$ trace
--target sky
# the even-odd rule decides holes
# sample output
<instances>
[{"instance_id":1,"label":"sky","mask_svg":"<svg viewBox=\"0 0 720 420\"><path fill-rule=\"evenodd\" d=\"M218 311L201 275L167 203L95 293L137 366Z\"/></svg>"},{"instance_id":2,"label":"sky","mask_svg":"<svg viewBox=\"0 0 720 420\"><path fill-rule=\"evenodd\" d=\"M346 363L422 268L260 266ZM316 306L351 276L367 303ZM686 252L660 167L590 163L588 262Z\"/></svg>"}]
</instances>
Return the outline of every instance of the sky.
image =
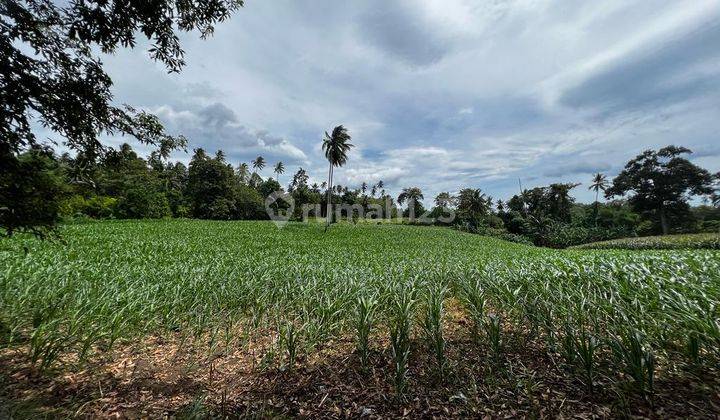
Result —
<instances>
[{"instance_id":1,"label":"sky","mask_svg":"<svg viewBox=\"0 0 720 420\"><path fill-rule=\"evenodd\" d=\"M230 20L218 25L213 37L202 40L196 32L181 35L187 63L181 74L168 74L162 64L151 61L144 46L102 58L114 82L115 100L153 112L161 118L170 133L188 136L190 149L201 147L211 154L221 148L234 166L262 154L269 163L262 175L274 176L270 167L281 160L287 168L280 181L286 185L299 166L307 170L313 183L325 180L328 164L321 151L322 134L340 124L347 126L354 145L346 165L335 170L335 182L352 187L383 180L387 190L395 196L403 187L420 186L428 204L441 191L455 192L464 187L479 188L495 198L507 199L519 190L556 182L582 182L573 192L578 201L589 202L595 198L588 188L593 173L617 174L626 162L644 150L675 144L693 149L692 161L716 173L720 168L720 0L665 1L635 0L576 1L514 0L384 0L342 1L249 0ZM175 152L173 159L188 162L192 153Z\"/></svg>"}]
</instances>

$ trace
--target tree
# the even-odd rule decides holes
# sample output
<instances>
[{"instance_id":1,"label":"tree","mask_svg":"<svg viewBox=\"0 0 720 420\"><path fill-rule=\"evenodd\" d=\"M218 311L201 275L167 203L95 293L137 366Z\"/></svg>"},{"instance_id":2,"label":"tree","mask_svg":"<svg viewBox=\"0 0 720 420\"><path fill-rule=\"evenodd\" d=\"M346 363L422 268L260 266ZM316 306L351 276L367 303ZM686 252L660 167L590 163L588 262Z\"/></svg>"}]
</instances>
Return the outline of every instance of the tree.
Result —
<instances>
[{"instance_id":1,"label":"tree","mask_svg":"<svg viewBox=\"0 0 720 420\"><path fill-rule=\"evenodd\" d=\"M365 194L368 188L368 186L366 182L362 182L361 186L360 190L361 189L362 194Z\"/></svg>"},{"instance_id":2,"label":"tree","mask_svg":"<svg viewBox=\"0 0 720 420\"><path fill-rule=\"evenodd\" d=\"M406 202L408 203L408 207L407 212L411 221L414 221L415 218L423 213L422 200L424 200L424 196L420 188L416 187L410 187L408 188L404 188L398 196L397 200L398 204L402 205Z\"/></svg>"},{"instance_id":3,"label":"tree","mask_svg":"<svg viewBox=\"0 0 720 420\"><path fill-rule=\"evenodd\" d=\"M279 182L279 175L285 172L283 171L285 170L283 162L279 162L275 165L274 170L275 175L276 173L277 179L278 184Z\"/></svg>"},{"instance_id":4,"label":"tree","mask_svg":"<svg viewBox=\"0 0 720 420\"><path fill-rule=\"evenodd\" d=\"M252 163L253 168L257 171L254 172L256 173L264 168L266 164L265 160L262 156L258 156Z\"/></svg>"},{"instance_id":5,"label":"tree","mask_svg":"<svg viewBox=\"0 0 720 420\"><path fill-rule=\"evenodd\" d=\"M574 199L570 195L571 190L580 185L579 183L554 183L549 186L546 191L547 207L546 214L555 221L559 221L565 223L571 223L571 209Z\"/></svg>"},{"instance_id":6,"label":"tree","mask_svg":"<svg viewBox=\"0 0 720 420\"><path fill-rule=\"evenodd\" d=\"M31 233L38 237L43 238L50 234L59 216L60 201L64 194L62 178L59 167L50 149L40 147L36 145L9 162L0 173L0 225L5 231L1 233L10 237L17 232Z\"/></svg>"},{"instance_id":7,"label":"tree","mask_svg":"<svg viewBox=\"0 0 720 420\"><path fill-rule=\"evenodd\" d=\"M331 196L333 175L334 167L342 167L347 161L347 154L354 145L350 143L351 137L343 125L339 125L334 128L331 135L326 132L322 145L325 156L329 161L328 184L329 188L328 191L326 215L326 230L332 220L332 201Z\"/></svg>"},{"instance_id":8,"label":"tree","mask_svg":"<svg viewBox=\"0 0 720 420\"><path fill-rule=\"evenodd\" d=\"M290 186L290 190L291 192L301 188L307 188L308 184L309 177L306 172L303 168L299 168L299 170L293 176Z\"/></svg>"},{"instance_id":9,"label":"tree","mask_svg":"<svg viewBox=\"0 0 720 420\"><path fill-rule=\"evenodd\" d=\"M597 227L597 222L599 203L599 192L601 191L605 192L609 185L606 175L600 173L596 173L593 177L592 182L588 189L595 191L594 214L595 212L595 224Z\"/></svg>"},{"instance_id":10,"label":"tree","mask_svg":"<svg viewBox=\"0 0 720 420\"><path fill-rule=\"evenodd\" d=\"M174 148L183 148L186 143L185 137L168 135L156 117L128 106L118 107L112 103L112 82L96 55L100 52L112 53L121 48L134 48L137 36L144 36L152 42L151 57L162 62L170 71L179 72L185 63L177 31L198 30L203 38L212 34L215 23L225 20L242 5L242 0L211 0L200 2L182 2L174 0L134 3L123 0L56 2L48 0L5 0L0 3L0 93L0 164L4 171L15 170L22 171L26 163L20 163L20 155L37 144L36 129L43 126L62 137L70 149L83 152L90 162L103 153L104 148L99 139L102 133L130 135L143 143L156 146L161 156L166 157ZM18 222L33 231L32 226L52 228L57 220L57 214L48 213L41 217L34 211L35 216L22 220L14 216L13 228ZM1 191L0 197L12 195L14 191ZM23 175L21 171L11 175L14 179ZM0 207L7 207L10 203L1 202ZM10 225L3 225L9 233ZM42 224L34 225L33 220Z\"/></svg>"},{"instance_id":11,"label":"tree","mask_svg":"<svg viewBox=\"0 0 720 420\"><path fill-rule=\"evenodd\" d=\"M448 192L441 192L436 196L434 201L435 201L436 206L443 208L446 208L451 206L455 204L456 199Z\"/></svg>"},{"instance_id":12,"label":"tree","mask_svg":"<svg viewBox=\"0 0 720 420\"><path fill-rule=\"evenodd\" d=\"M458 194L457 203L458 215L461 221L467 224L471 229L477 229L481 222L484 216L488 214L492 205L492 198L487 196L479 189L469 188L464 188Z\"/></svg>"},{"instance_id":13,"label":"tree","mask_svg":"<svg viewBox=\"0 0 720 420\"><path fill-rule=\"evenodd\" d=\"M714 175L715 183L714 191L710 197L711 201L716 207L720 207L720 172L719 172Z\"/></svg>"},{"instance_id":14,"label":"tree","mask_svg":"<svg viewBox=\"0 0 720 420\"><path fill-rule=\"evenodd\" d=\"M211 219L230 219L235 212L234 173L231 166L216 158L211 158L201 149L196 149L189 166L189 171L187 193L192 206L192 212L195 217Z\"/></svg>"},{"instance_id":15,"label":"tree","mask_svg":"<svg viewBox=\"0 0 720 420\"><path fill-rule=\"evenodd\" d=\"M236 175L239 183L242 184L247 185L249 182L250 175L249 168L248 164L243 162L244 163L239 164L236 170Z\"/></svg>"},{"instance_id":16,"label":"tree","mask_svg":"<svg viewBox=\"0 0 720 420\"><path fill-rule=\"evenodd\" d=\"M688 207L687 201L689 196L708 195L713 193L712 185L713 177L708 171L697 166L681 155L692 153L689 149L670 145L657 151L649 150L642 153L627 163L623 171L614 179L611 187L607 189L605 193L606 197L623 196L630 192L634 192L628 201L636 212L650 216L659 222L662 234L667 234L671 231L669 218L674 214L686 212Z\"/></svg>"}]
</instances>

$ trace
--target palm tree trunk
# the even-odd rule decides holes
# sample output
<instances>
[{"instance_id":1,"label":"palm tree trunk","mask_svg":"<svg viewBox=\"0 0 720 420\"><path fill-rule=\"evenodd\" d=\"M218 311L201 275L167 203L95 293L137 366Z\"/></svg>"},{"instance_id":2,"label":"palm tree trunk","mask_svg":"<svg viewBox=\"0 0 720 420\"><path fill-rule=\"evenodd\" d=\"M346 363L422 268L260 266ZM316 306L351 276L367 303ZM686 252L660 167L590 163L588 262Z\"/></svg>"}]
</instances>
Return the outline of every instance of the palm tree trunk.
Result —
<instances>
[{"instance_id":1,"label":"palm tree trunk","mask_svg":"<svg viewBox=\"0 0 720 420\"><path fill-rule=\"evenodd\" d=\"M660 220L661 224L662 232L663 235L667 235L669 232L669 228L665 212L665 208L663 203L660 208Z\"/></svg>"},{"instance_id":2,"label":"palm tree trunk","mask_svg":"<svg viewBox=\"0 0 720 420\"><path fill-rule=\"evenodd\" d=\"M326 216L326 228L330 225L331 217L331 210L332 206L331 202L332 194L332 177L333 167L332 163L330 163L328 175L328 186L327 193Z\"/></svg>"},{"instance_id":3,"label":"palm tree trunk","mask_svg":"<svg viewBox=\"0 0 720 420\"><path fill-rule=\"evenodd\" d=\"M598 202L599 194L599 189L596 189L595 209L595 213L594 217L595 221L595 227L599 226L598 225L599 209L599 200Z\"/></svg>"}]
</instances>

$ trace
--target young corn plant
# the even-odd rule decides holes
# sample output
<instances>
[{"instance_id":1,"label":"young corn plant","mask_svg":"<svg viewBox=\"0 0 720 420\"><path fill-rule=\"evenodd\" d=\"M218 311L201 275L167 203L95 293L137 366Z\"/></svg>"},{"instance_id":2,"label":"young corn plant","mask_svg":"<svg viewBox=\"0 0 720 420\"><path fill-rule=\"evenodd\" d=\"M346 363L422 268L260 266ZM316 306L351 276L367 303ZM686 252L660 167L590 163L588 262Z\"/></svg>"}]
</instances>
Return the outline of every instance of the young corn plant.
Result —
<instances>
[{"instance_id":1,"label":"young corn plant","mask_svg":"<svg viewBox=\"0 0 720 420\"><path fill-rule=\"evenodd\" d=\"M415 302L414 295L414 290L407 286L402 286L396 291L392 304L392 312L390 322L390 336L393 364L393 382L397 395L401 397L404 396L408 385L408 366L413 313Z\"/></svg>"},{"instance_id":2,"label":"young corn plant","mask_svg":"<svg viewBox=\"0 0 720 420\"><path fill-rule=\"evenodd\" d=\"M610 346L618 361L622 364L625 374L632 378L634 387L638 392L652 396L654 391L655 359L653 352L648 346L643 343L643 338L640 332L636 330L623 332L619 337L613 338L610 342Z\"/></svg>"},{"instance_id":3,"label":"young corn plant","mask_svg":"<svg viewBox=\"0 0 720 420\"><path fill-rule=\"evenodd\" d=\"M432 285L428 289L425 295L425 306L422 321L422 329L429 347L434 355L438 375L442 381L445 377L447 362L445 352L446 343L443 334L443 328L442 324L444 313L444 300L448 291L447 287L440 285Z\"/></svg>"},{"instance_id":4,"label":"young corn plant","mask_svg":"<svg viewBox=\"0 0 720 420\"><path fill-rule=\"evenodd\" d=\"M488 314L487 318L484 324L485 331L496 366L500 364L501 358L502 347L501 334L502 324L500 316L495 314Z\"/></svg>"},{"instance_id":5,"label":"young corn plant","mask_svg":"<svg viewBox=\"0 0 720 420\"><path fill-rule=\"evenodd\" d=\"M583 375L583 379L591 395L594 391L595 363L595 356L596 352L600 346L600 341L593 335L584 330L576 337L574 346L576 350L578 359L582 368Z\"/></svg>"},{"instance_id":6,"label":"young corn plant","mask_svg":"<svg viewBox=\"0 0 720 420\"><path fill-rule=\"evenodd\" d=\"M373 295L368 295L364 294L358 297L355 310L355 316L354 320L356 335L356 350L360 358L362 370L367 370L369 363L369 354L370 348L369 341L369 337L375 321L375 315L377 304L377 298Z\"/></svg>"},{"instance_id":7,"label":"young corn plant","mask_svg":"<svg viewBox=\"0 0 720 420\"><path fill-rule=\"evenodd\" d=\"M574 369L577 354L576 349L576 340L575 333L570 320L567 320L564 325L564 334L561 341L561 353L565 360L567 365L570 369Z\"/></svg>"},{"instance_id":8,"label":"young corn plant","mask_svg":"<svg viewBox=\"0 0 720 420\"><path fill-rule=\"evenodd\" d=\"M460 282L459 287L458 295L471 320L471 331L473 338L479 343L481 340L481 331L483 330L485 321L485 293L478 279L466 279L466 281Z\"/></svg>"},{"instance_id":9,"label":"young corn plant","mask_svg":"<svg viewBox=\"0 0 720 420\"><path fill-rule=\"evenodd\" d=\"M288 370L293 370L296 361L300 340L301 327L298 327L295 320L288 320L280 327L279 334L280 332L279 339L280 345L285 351L287 358L287 364Z\"/></svg>"}]
</instances>

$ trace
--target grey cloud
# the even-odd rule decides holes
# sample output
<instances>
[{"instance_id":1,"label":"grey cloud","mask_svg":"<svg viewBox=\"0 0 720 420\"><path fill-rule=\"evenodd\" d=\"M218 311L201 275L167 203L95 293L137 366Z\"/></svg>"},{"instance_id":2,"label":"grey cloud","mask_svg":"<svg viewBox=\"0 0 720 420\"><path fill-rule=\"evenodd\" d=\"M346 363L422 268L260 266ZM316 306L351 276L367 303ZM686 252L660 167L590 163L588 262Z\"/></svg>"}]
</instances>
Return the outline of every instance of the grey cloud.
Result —
<instances>
[{"instance_id":1,"label":"grey cloud","mask_svg":"<svg viewBox=\"0 0 720 420\"><path fill-rule=\"evenodd\" d=\"M220 149L226 152L230 160L244 161L261 154L267 158L276 159L283 159L289 163L305 164L307 160L307 155L289 141L279 136L271 135L267 130L252 130L243 125L238 123L238 118L234 111L222 103L215 103L196 109L176 109L170 106L163 106L153 111L163 120L169 131L181 133L188 137L192 147L202 147L210 151Z\"/></svg>"},{"instance_id":2,"label":"grey cloud","mask_svg":"<svg viewBox=\"0 0 720 420\"><path fill-rule=\"evenodd\" d=\"M207 81L202 81L204 82L190 83L186 84L183 89L183 93L189 97L205 99L212 99L217 98L223 96L223 92L213 86Z\"/></svg>"},{"instance_id":3,"label":"grey cloud","mask_svg":"<svg viewBox=\"0 0 720 420\"><path fill-rule=\"evenodd\" d=\"M362 15L357 27L363 39L381 50L409 64L416 66L423 66L431 64L441 59L448 51L448 42L431 30L427 21L418 10L419 5L408 1L398 0L371 2L366 12Z\"/></svg>"},{"instance_id":4,"label":"grey cloud","mask_svg":"<svg viewBox=\"0 0 720 420\"><path fill-rule=\"evenodd\" d=\"M202 123L206 125L211 125L218 128L222 128L237 122L237 118L234 112L224 104L220 103L214 103L199 110L198 114L202 119Z\"/></svg>"},{"instance_id":5,"label":"grey cloud","mask_svg":"<svg viewBox=\"0 0 720 420\"><path fill-rule=\"evenodd\" d=\"M630 108L681 101L699 94L704 94L718 90L718 67L707 71L692 72L693 66L716 62L720 57L720 23L714 21L661 45L646 47L640 51L591 76L578 85L564 92L560 99L561 104L576 108L601 106L611 111L620 111Z\"/></svg>"},{"instance_id":6,"label":"grey cloud","mask_svg":"<svg viewBox=\"0 0 720 420\"><path fill-rule=\"evenodd\" d=\"M553 165L549 170L543 172L543 175L547 177L557 177L569 175L584 174L589 174L608 171L613 167L609 164L604 162L572 162L570 163ZM576 158L567 158L570 160L581 159L580 156Z\"/></svg>"}]
</instances>

